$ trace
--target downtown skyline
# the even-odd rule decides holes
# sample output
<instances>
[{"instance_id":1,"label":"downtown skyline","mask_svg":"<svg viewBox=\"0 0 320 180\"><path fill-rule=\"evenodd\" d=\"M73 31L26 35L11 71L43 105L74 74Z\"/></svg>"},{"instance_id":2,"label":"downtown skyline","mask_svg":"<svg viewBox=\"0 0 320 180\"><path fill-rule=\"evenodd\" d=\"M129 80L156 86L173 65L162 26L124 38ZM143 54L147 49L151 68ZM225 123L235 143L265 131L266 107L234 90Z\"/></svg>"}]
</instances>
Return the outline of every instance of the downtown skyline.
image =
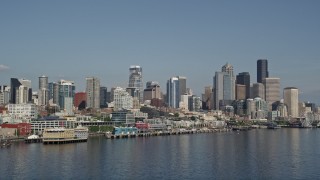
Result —
<instances>
[{"instance_id":1,"label":"downtown skyline","mask_svg":"<svg viewBox=\"0 0 320 180\"><path fill-rule=\"evenodd\" d=\"M318 73L320 63L319 59L320 55L318 49L320 41L319 32L320 26L317 22L319 2L315 1L304 2L292 1L290 3L273 1L267 2L253 2L248 6L239 2L215 2L205 1L201 3L187 0L183 3L165 1L160 3L152 2L98 2L94 4L82 2L75 3L67 2L60 7L62 1L48 3L43 2L31 3L21 1L18 5L13 2L4 2L0 8L0 21L2 25L0 32L1 41L0 46L0 83L9 85L11 77L31 79L33 90L37 89L37 78L42 75L48 76L50 82L62 79L75 81L77 87L76 92L85 91L85 78L92 76L98 77L101 81L101 85L109 88L118 86L127 88L128 80L128 66L133 65L140 65L143 69L143 82L152 81L158 81L164 93L166 82L172 76L187 76L187 86L200 96L204 91L204 87L211 85L214 74L227 62L233 65L235 74L242 72L249 72L251 77L251 83L256 82L256 59L269 59L269 76L281 78L281 89L293 86L301 89L300 99L312 101L319 103L317 96L320 90L319 84L313 82Z\"/></svg>"}]
</instances>

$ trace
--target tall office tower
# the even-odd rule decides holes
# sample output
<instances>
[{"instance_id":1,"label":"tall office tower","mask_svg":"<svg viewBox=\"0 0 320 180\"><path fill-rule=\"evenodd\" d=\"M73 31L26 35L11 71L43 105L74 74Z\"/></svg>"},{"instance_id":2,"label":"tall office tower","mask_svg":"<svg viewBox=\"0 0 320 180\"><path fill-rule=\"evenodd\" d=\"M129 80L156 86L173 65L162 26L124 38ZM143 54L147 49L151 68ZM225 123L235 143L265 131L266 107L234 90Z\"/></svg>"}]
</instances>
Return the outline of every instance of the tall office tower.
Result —
<instances>
[{"instance_id":1,"label":"tall office tower","mask_svg":"<svg viewBox=\"0 0 320 180\"><path fill-rule=\"evenodd\" d=\"M288 109L288 115L295 118L299 116L299 92L297 88L293 87L286 87L288 88L284 88L283 96L284 98L284 104L286 104Z\"/></svg>"},{"instance_id":2,"label":"tall office tower","mask_svg":"<svg viewBox=\"0 0 320 180\"><path fill-rule=\"evenodd\" d=\"M226 91L230 91L230 95L231 95L230 99L233 100L235 99L235 81L236 81L233 70L233 66L231 64L227 63L222 67L222 71L220 72L224 72L228 75L230 76L226 77L225 75L224 80L224 81L228 81L226 85L225 83L224 86L228 85L226 86L228 87L223 89ZM229 99L229 94L228 94L226 99L229 100L228 97ZM230 90L229 87L229 85L230 86ZM230 82L230 85L229 84Z\"/></svg>"},{"instance_id":3,"label":"tall office tower","mask_svg":"<svg viewBox=\"0 0 320 180\"><path fill-rule=\"evenodd\" d=\"M91 108L96 109L100 108L100 80L98 78L94 77L89 77L87 78L86 79L86 86L87 102L86 108Z\"/></svg>"},{"instance_id":4,"label":"tall office tower","mask_svg":"<svg viewBox=\"0 0 320 180\"><path fill-rule=\"evenodd\" d=\"M38 105L41 106L47 106L48 104L49 98L48 81L48 77L44 76L40 76L42 77L39 77L39 84L38 101Z\"/></svg>"},{"instance_id":5,"label":"tall office tower","mask_svg":"<svg viewBox=\"0 0 320 180\"><path fill-rule=\"evenodd\" d=\"M190 96L189 94L188 99L188 110L191 111L200 111L201 107L201 102L200 97L194 96L196 95L192 95Z\"/></svg>"},{"instance_id":6,"label":"tall office tower","mask_svg":"<svg viewBox=\"0 0 320 180\"><path fill-rule=\"evenodd\" d=\"M107 106L107 95L108 97L107 92L108 94L107 90L107 87L100 87L100 108L106 108Z\"/></svg>"},{"instance_id":7,"label":"tall office tower","mask_svg":"<svg viewBox=\"0 0 320 180\"><path fill-rule=\"evenodd\" d=\"M245 85L246 91L245 89L246 93L245 99L251 98L250 97L250 76L249 72L241 72L243 73L239 73L236 77L236 84L237 84Z\"/></svg>"},{"instance_id":8,"label":"tall office tower","mask_svg":"<svg viewBox=\"0 0 320 180\"><path fill-rule=\"evenodd\" d=\"M139 90L139 99L141 103L143 100L143 86L142 71L142 67L138 66L130 66L129 71L130 75L129 76L129 83L128 87L131 88L135 88Z\"/></svg>"},{"instance_id":9,"label":"tall office tower","mask_svg":"<svg viewBox=\"0 0 320 180\"><path fill-rule=\"evenodd\" d=\"M235 79L233 76L233 67L229 64L227 63L226 65L222 67L222 72L216 72L214 78L213 77L214 95L214 109L219 110L220 110L220 106L230 105L233 100L235 100Z\"/></svg>"},{"instance_id":10,"label":"tall office tower","mask_svg":"<svg viewBox=\"0 0 320 180\"><path fill-rule=\"evenodd\" d=\"M22 85L18 79L16 78L11 78L10 83L10 103L15 104L16 104L16 94L18 88L19 90L19 86L21 86Z\"/></svg>"},{"instance_id":11,"label":"tall office tower","mask_svg":"<svg viewBox=\"0 0 320 180\"><path fill-rule=\"evenodd\" d=\"M258 97L265 100L265 89L264 84L260 83L254 83L252 87L252 98L254 98Z\"/></svg>"},{"instance_id":12,"label":"tall office tower","mask_svg":"<svg viewBox=\"0 0 320 180\"><path fill-rule=\"evenodd\" d=\"M273 110L272 109L272 104L280 100L280 78L265 78L263 81L263 83L265 87L265 98L268 103L269 111Z\"/></svg>"},{"instance_id":13,"label":"tall office tower","mask_svg":"<svg viewBox=\"0 0 320 180\"><path fill-rule=\"evenodd\" d=\"M169 107L175 108L179 108L179 104L181 97L179 96L181 96L179 92L180 92L179 87L179 78L177 77L171 77L167 82L167 103Z\"/></svg>"},{"instance_id":14,"label":"tall office tower","mask_svg":"<svg viewBox=\"0 0 320 180\"><path fill-rule=\"evenodd\" d=\"M222 71L220 72L225 72L231 76L234 77L233 66L231 64L227 63L223 66L222 67Z\"/></svg>"},{"instance_id":15,"label":"tall office tower","mask_svg":"<svg viewBox=\"0 0 320 180\"><path fill-rule=\"evenodd\" d=\"M112 87L110 91L110 102L113 102L114 100L114 92L116 88Z\"/></svg>"},{"instance_id":16,"label":"tall office tower","mask_svg":"<svg viewBox=\"0 0 320 180\"><path fill-rule=\"evenodd\" d=\"M9 103L10 99L10 87L3 85L1 86L0 87L0 105L4 105Z\"/></svg>"},{"instance_id":17,"label":"tall office tower","mask_svg":"<svg viewBox=\"0 0 320 180\"><path fill-rule=\"evenodd\" d=\"M144 97L144 101L155 99L161 99L161 92L159 83L154 81L148 81L146 84L146 89L144 89L144 94L143 92Z\"/></svg>"},{"instance_id":18,"label":"tall office tower","mask_svg":"<svg viewBox=\"0 0 320 180\"><path fill-rule=\"evenodd\" d=\"M124 89L120 87L118 87L114 89L114 109L115 111L119 111L123 109L127 109L128 110L133 108L133 99L131 95Z\"/></svg>"},{"instance_id":19,"label":"tall office tower","mask_svg":"<svg viewBox=\"0 0 320 180\"><path fill-rule=\"evenodd\" d=\"M205 87L204 95L203 93L202 95L202 104L203 102L202 106L204 110L211 110L212 108L212 87L210 86L209 86Z\"/></svg>"},{"instance_id":20,"label":"tall office tower","mask_svg":"<svg viewBox=\"0 0 320 180\"><path fill-rule=\"evenodd\" d=\"M187 85L186 79L187 81L186 77L181 76L177 76L179 83L179 98L182 94L183 95L187 93L188 94L186 86L187 86L186 83ZM190 90L189 88L189 92L190 94ZM179 100L180 102L180 99Z\"/></svg>"},{"instance_id":21,"label":"tall office tower","mask_svg":"<svg viewBox=\"0 0 320 180\"><path fill-rule=\"evenodd\" d=\"M266 59L259 59L257 62L257 82L259 83L263 83L263 79L267 78L269 77L268 66L268 60Z\"/></svg>"},{"instance_id":22,"label":"tall office tower","mask_svg":"<svg viewBox=\"0 0 320 180\"><path fill-rule=\"evenodd\" d=\"M246 85L238 84L236 84L236 100L243 100L247 99L246 96Z\"/></svg>"},{"instance_id":23,"label":"tall office tower","mask_svg":"<svg viewBox=\"0 0 320 180\"><path fill-rule=\"evenodd\" d=\"M73 81L61 80L58 82L59 86L59 99L58 104L61 110L63 110L68 114L72 114L71 106L72 108L73 106L73 101L75 94L75 86Z\"/></svg>"},{"instance_id":24,"label":"tall office tower","mask_svg":"<svg viewBox=\"0 0 320 180\"><path fill-rule=\"evenodd\" d=\"M59 83L54 82L50 82L48 85L49 95L48 100L49 98L49 102L51 100L53 104L59 104Z\"/></svg>"},{"instance_id":25,"label":"tall office tower","mask_svg":"<svg viewBox=\"0 0 320 180\"><path fill-rule=\"evenodd\" d=\"M30 80L22 79L11 78L10 94L10 103L17 104L22 104L27 103L32 101L32 95L31 82Z\"/></svg>"}]
</instances>

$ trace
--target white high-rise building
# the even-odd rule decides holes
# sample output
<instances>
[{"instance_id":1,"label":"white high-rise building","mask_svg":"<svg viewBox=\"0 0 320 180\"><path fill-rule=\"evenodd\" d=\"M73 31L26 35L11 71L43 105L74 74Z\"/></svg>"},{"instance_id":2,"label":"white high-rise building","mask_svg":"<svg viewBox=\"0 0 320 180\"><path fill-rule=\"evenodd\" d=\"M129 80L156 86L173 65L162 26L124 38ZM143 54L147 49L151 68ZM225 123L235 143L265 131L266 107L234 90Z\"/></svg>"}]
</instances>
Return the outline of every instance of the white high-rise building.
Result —
<instances>
[{"instance_id":1,"label":"white high-rise building","mask_svg":"<svg viewBox=\"0 0 320 180\"><path fill-rule=\"evenodd\" d=\"M8 107L8 113L13 117L11 118L20 119L34 119L38 118L38 114L37 110L36 105L32 104L9 104Z\"/></svg>"},{"instance_id":2,"label":"white high-rise building","mask_svg":"<svg viewBox=\"0 0 320 180\"><path fill-rule=\"evenodd\" d=\"M273 110L272 109L272 104L278 101L280 101L280 78L266 78L262 80L265 87L265 99L268 103L269 111Z\"/></svg>"},{"instance_id":3,"label":"white high-rise building","mask_svg":"<svg viewBox=\"0 0 320 180\"><path fill-rule=\"evenodd\" d=\"M10 99L10 87L8 86L0 86L0 105L4 105L9 103Z\"/></svg>"},{"instance_id":4,"label":"white high-rise building","mask_svg":"<svg viewBox=\"0 0 320 180\"><path fill-rule=\"evenodd\" d=\"M86 88L87 102L86 107L89 108L99 109L100 107L100 80L97 78L93 77L89 77L87 78L86 79Z\"/></svg>"},{"instance_id":5,"label":"white high-rise building","mask_svg":"<svg viewBox=\"0 0 320 180\"><path fill-rule=\"evenodd\" d=\"M284 104L286 104L288 109L288 115L295 118L299 116L299 92L298 88L292 87L286 87L288 88L284 88L283 97L284 95Z\"/></svg>"},{"instance_id":6,"label":"white high-rise building","mask_svg":"<svg viewBox=\"0 0 320 180\"><path fill-rule=\"evenodd\" d=\"M129 95L129 94L126 90L126 89L119 87L117 87L114 91L114 110L117 111L121 110L126 109L128 110L133 108L133 97Z\"/></svg>"}]
</instances>

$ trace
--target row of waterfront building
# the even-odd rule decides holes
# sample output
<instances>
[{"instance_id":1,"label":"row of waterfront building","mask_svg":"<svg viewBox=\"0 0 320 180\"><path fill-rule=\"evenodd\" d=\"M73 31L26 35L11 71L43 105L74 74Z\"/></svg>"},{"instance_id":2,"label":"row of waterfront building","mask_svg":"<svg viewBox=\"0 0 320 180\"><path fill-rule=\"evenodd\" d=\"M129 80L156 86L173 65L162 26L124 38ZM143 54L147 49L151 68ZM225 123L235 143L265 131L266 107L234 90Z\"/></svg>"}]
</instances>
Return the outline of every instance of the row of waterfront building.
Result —
<instances>
[{"instance_id":1,"label":"row of waterfront building","mask_svg":"<svg viewBox=\"0 0 320 180\"><path fill-rule=\"evenodd\" d=\"M283 100L281 100L280 82L280 78L274 77L269 77L268 62L265 58L257 61L257 82L251 83L249 72L242 72L235 76L233 66L228 63L221 67L221 71L217 71L214 76L212 85L205 88L204 94L200 97L193 94L191 89L187 87L187 78L182 76L171 77L167 82L166 94L162 93L159 82L153 81L148 81L144 90L143 87L142 66L130 66L128 87L124 88L121 87L111 88L110 92L106 87L101 86L99 78L91 77L86 78L86 92L76 92L76 87L74 81L61 80L57 82L49 82L48 77L44 76L39 77L38 93L33 92L31 86L31 80L11 78L10 86L0 86L0 105L15 119L23 118L28 119L37 119L38 116L45 116L59 113L65 116L72 116L79 113L83 110L87 113L98 113L104 108L110 108L114 111L118 111L136 109L140 109L141 105L145 105L159 108L164 107L165 111L174 112L184 112L182 113L216 110L220 110L231 115L235 115L248 118L269 118L273 119L278 116L283 117L295 118L303 115L307 111L299 102L299 92L298 88L292 87L288 87L283 90ZM312 111L316 111L314 107Z\"/></svg>"}]
</instances>

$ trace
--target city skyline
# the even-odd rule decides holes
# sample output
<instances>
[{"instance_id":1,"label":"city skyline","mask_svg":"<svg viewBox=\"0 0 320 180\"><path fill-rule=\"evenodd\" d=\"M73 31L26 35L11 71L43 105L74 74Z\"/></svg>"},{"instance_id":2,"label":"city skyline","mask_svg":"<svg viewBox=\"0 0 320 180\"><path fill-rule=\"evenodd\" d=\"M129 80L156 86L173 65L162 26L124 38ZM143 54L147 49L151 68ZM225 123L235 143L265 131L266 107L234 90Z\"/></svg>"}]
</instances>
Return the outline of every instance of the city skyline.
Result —
<instances>
[{"instance_id":1,"label":"city skyline","mask_svg":"<svg viewBox=\"0 0 320 180\"><path fill-rule=\"evenodd\" d=\"M234 75L243 72L249 72L252 79L251 83L255 83L256 71L256 60L261 59L268 59L269 77L281 77L281 89L293 86L300 89L300 99L319 102L316 98L320 90L319 86L311 81L318 73L318 68L320 64L318 47L320 40L318 33L320 28L319 23L315 23L320 13L317 9L319 2L315 1L304 2L292 1L290 3L273 1L265 2L253 2L248 6L240 2L200 2L184 1L184 3L164 1L160 3L150 2L100 2L90 5L84 2L73 3L69 2L64 3L61 9L61 2L38 2L36 7L30 3L22 1L18 4L11 2L4 2L0 8L0 19L3 28L1 28L0 79L1 85L9 85L11 77L28 79L32 81L33 91L37 89L37 78L43 74L49 77L49 82L56 81L63 79L75 81L77 87L76 92L85 91L85 77L94 76L101 79L101 85L108 87L127 87L128 81L128 66L135 64L140 65L143 69L143 81L158 81L164 92L167 79L173 76L181 75L187 77L189 86L199 97L204 91L204 86L212 86L212 78L222 65L228 62L234 66Z\"/></svg>"}]
</instances>

